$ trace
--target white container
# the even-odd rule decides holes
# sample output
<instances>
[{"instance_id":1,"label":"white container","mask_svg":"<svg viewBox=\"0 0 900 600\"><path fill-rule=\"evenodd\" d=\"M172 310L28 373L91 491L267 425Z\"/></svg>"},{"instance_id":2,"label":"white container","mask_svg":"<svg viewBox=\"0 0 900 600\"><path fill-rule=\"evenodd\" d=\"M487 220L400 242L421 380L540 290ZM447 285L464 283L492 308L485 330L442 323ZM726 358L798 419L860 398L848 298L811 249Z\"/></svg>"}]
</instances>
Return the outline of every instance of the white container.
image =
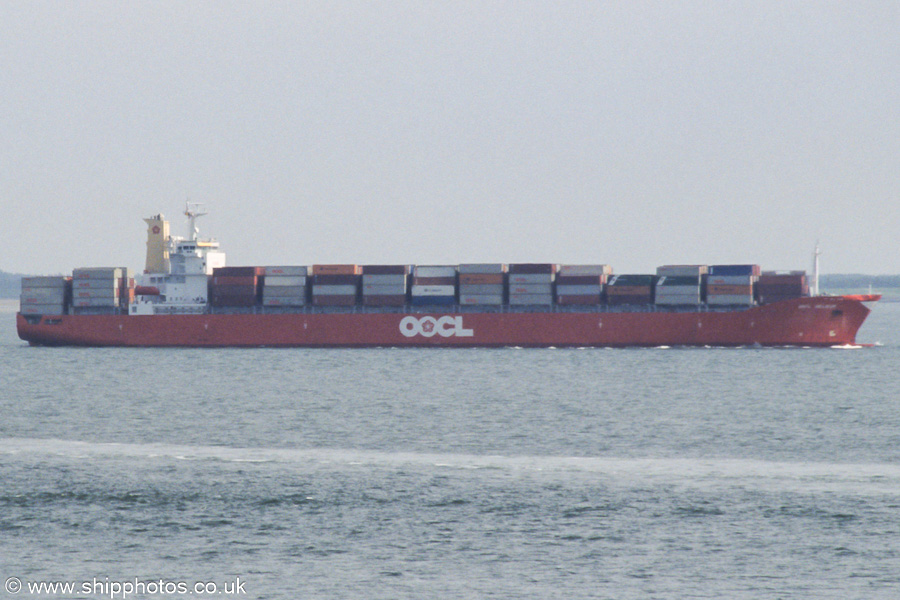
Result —
<instances>
[{"instance_id":1,"label":"white container","mask_svg":"<svg viewBox=\"0 0 900 600\"><path fill-rule=\"evenodd\" d=\"M405 295L407 290L405 283L402 285L393 284L385 285L363 284L363 295Z\"/></svg>"},{"instance_id":2,"label":"white container","mask_svg":"<svg viewBox=\"0 0 900 600\"><path fill-rule=\"evenodd\" d=\"M603 287L599 285L576 284L571 285L557 285L557 295L561 296L568 295L594 295L599 296Z\"/></svg>"},{"instance_id":3,"label":"white container","mask_svg":"<svg viewBox=\"0 0 900 600\"><path fill-rule=\"evenodd\" d=\"M433 266L416 266L414 270L414 275L417 277L455 277L457 273L457 267L449 265L435 265Z\"/></svg>"},{"instance_id":4,"label":"white container","mask_svg":"<svg viewBox=\"0 0 900 600\"><path fill-rule=\"evenodd\" d=\"M511 294L509 298L509 305L552 305L553 301L553 297L552 294Z\"/></svg>"},{"instance_id":5,"label":"white container","mask_svg":"<svg viewBox=\"0 0 900 600\"><path fill-rule=\"evenodd\" d=\"M453 296L455 293L455 286L451 285L413 285L411 289L412 296L416 296L420 297L425 296Z\"/></svg>"},{"instance_id":6,"label":"white container","mask_svg":"<svg viewBox=\"0 0 900 600\"><path fill-rule=\"evenodd\" d=\"M504 287L502 284L460 284L459 290L460 295L464 294L473 295L498 295L502 296Z\"/></svg>"},{"instance_id":7,"label":"white container","mask_svg":"<svg viewBox=\"0 0 900 600\"><path fill-rule=\"evenodd\" d=\"M708 265L665 265L657 268L657 276L699 276L707 273L708 269Z\"/></svg>"},{"instance_id":8,"label":"white container","mask_svg":"<svg viewBox=\"0 0 900 600\"><path fill-rule=\"evenodd\" d=\"M123 268L101 267L96 268L78 268L73 271L73 279L117 279L122 277L123 273Z\"/></svg>"},{"instance_id":9,"label":"white container","mask_svg":"<svg viewBox=\"0 0 900 600\"><path fill-rule=\"evenodd\" d=\"M355 296L357 292L357 286L351 284L337 285L324 285L321 284L313 286L313 296L340 295L344 295Z\"/></svg>"},{"instance_id":10,"label":"white container","mask_svg":"<svg viewBox=\"0 0 900 600\"><path fill-rule=\"evenodd\" d=\"M519 284L515 285L509 285L509 291L510 295L515 294L525 294L548 295L552 294L552 286L549 284Z\"/></svg>"},{"instance_id":11,"label":"white container","mask_svg":"<svg viewBox=\"0 0 900 600\"><path fill-rule=\"evenodd\" d=\"M33 277L23 277L21 283L22 288L65 288L67 280L67 277L57 276L37 276Z\"/></svg>"},{"instance_id":12,"label":"white container","mask_svg":"<svg viewBox=\"0 0 900 600\"><path fill-rule=\"evenodd\" d=\"M707 304L712 305L725 305L729 306L736 305L748 306L756 304L752 295L711 295L707 297Z\"/></svg>"},{"instance_id":13,"label":"white container","mask_svg":"<svg viewBox=\"0 0 900 600\"><path fill-rule=\"evenodd\" d=\"M305 286L307 283L307 276L271 276L267 275L265 279L264 286L265 288L272 287L288 287Z\"/></svg>"},{"instance_id":14,"label":"white container","mask_svg":"<svg viewBox=\"0 0 900 600\"><path fill-rule=\"evenodd\" d=\"M299 296L305 296L306 290L306 286L282 286L270 287L266 286L263 290L263 298L273 298Z\"/></svg>"},{"instance_id":15,"label":"white container","mask_svg":"<svg viewBox=\"0 0 900 600\"><path fill-rule=\"evenodd\" d=\"M47 304L27 303L25 304L21 304L19 312L20 312L24 315L60 315L65 314L63 304Z\"/></svg>"},{"instance_id":16,"label":"white container","mask_svg":"<svg viewBox=\"0 0 900 600\"><path fill-rule=\"evenodd\" d=\"M305 296L287 296L285 297L272 297L270 298L264 297L262 302L263 306L304 306L306 302Z\"/></svg>"}]
</instances>

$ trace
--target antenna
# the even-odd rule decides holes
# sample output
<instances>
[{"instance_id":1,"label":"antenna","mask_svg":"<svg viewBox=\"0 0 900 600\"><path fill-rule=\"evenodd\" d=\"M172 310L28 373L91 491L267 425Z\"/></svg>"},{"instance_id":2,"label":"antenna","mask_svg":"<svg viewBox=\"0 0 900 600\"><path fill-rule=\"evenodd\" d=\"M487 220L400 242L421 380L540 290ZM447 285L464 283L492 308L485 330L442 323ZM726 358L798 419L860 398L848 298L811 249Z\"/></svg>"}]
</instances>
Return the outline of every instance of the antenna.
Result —
<instances>
[{"instance_id":1,"label":"antenna","mask_svg":"<svg viewBox=\"0 0 900 600\"><path fill-rule=\"evenodd\" d=\"M197 241L199 238L199 229L196 225L196 221L199 217L209 214L206 212L201 212L200 208L204 205L200 203L193 203L186 201L185 211L184 213L189 219L189 227L188 238L193 241Z\"/></svg>"},{"instance_id":2,"label":"antenna","mask_svg":"<svg viewBox=\"0 0 900 600\"><path fill-rule=\"evenodd\" d=\"M822 253L819 247L819 242L817 239L813 257L813 268L811 292L811 296L819 296L819 257Z\"/></svg>"}]
</instances>

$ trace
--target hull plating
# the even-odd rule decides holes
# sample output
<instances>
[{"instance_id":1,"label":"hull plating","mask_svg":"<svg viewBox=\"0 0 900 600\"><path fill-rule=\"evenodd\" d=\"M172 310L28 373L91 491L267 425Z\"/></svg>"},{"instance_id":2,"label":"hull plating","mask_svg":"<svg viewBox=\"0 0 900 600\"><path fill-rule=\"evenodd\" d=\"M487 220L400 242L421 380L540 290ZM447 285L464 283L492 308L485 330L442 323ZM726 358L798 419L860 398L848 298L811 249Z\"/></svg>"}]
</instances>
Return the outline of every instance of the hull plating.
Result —
<instances>
[{"instance_id":1,"label":"hull plating","mask_svg":"<svg viewBox=\"0 0 900 600\"><path fill-rule=\"evenodd\" d=\"M721 312L560 312L456 313L435 311L430 313L345 313L159 315L149 316L108 315L68 315L46 318L34 325L20 314L16 316L19 338L37 345L214 347L218 346L351 347L403 346L418 347L486 347L677 346L826 346L852 344L869 311L860 300L848 297L818 297L790 300L744 310Z\"/></svg>"}]
</instances>

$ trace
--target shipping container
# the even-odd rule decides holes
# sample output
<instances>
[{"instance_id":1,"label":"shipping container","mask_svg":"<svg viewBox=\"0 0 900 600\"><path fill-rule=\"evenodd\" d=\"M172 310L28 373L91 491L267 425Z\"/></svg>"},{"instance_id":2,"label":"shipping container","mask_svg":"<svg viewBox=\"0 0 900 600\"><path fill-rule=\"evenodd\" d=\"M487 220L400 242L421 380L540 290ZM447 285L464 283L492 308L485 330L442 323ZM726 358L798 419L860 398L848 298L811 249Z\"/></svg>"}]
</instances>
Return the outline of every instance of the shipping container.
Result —
<instances>
[{"instance_id":1,"label":"shipping container","mask_svg":"<svg viewBox=\"0 0 900 600\"><path fill-rule=\"evenodd\" d=\"M362 276L362 282L364 286L369 285L393 285L406 287L408 278L406 274L370 274L364 273Z\"/></svg>"},{"instance_id":2,"label":"shipping container","mask_svg":"<svg viewBox=\"0 0 900 600\"><path fill-rule=\"evenodd\" d=\"M585 285L557 285L557 296L572 295L595 295L599 298L602 291L602 286L598 285Z\"/></svg>"},{"instance_id":3,"label":"shipping container","mask_svg":"<svg viewBox=\"0 0 900 600\"><path fill-rule=\"evenodd\" d=\"M459 278L460 285L502 285L504 282L504 275L501 273L460 273Z\"/></svg>"},{"instance_id":4,"label":"shipping container","mask_svg":"<svg viewBox=\"0 0 900 600\"><path fill-rule=\"evenodd\" d=\"M264 282L264 287L283 287L306 286L307 282L307 277L303 276L272 276L266 275Z\"/></svg>"},{"instance_id":5,"label":"shipping container","mask_svg":"<svg viewBox=\"0 0 900 600\"><path fill-rule=\"evenodd\" d=\"M73 279L117 279L123 277L123 268L114 267L100 267L96 268L78 268L73 271Z\"/></svg>"},{"instance_id":6,"label":"shipping container","mask_svg":"<svg viewBox=\"0 0 900 600\"><path fill-rule=\"evenodd\" d=\"M20 294L20 302L36 304L53 304L57 303L62 304L65 300L67 293L66 288L36 287L23 288Z\"/></svg>"},{"instance_id":7,"label":"shipping container","mask_svg":"<svg viewBox=\"0 0 900 600\"><path fill-rule=\"evenodd\" d=\"M256 297L243 295L239 296L234 296L213 294L210 300L210 304L214 307L251 307L256 305Z\"/></svg>"},{"instance_id":8,"label":"shipping container","mask_svg":"<svg viewBox=\"0 0 900 600\"><path fill-rule=\"evenodd\" d=\"M410 304L414 306L428 306L437 305L444 306L456 304L455 296L412 296L410 299Z\"/></svg>"},{"instance_id":9,"label":"shipping container","mask_svg":"<svg viewBox=\"0 0 900 600\"><path fill-rule=\"evenodd\" d=\"M26 303L20 305L19 311L24 315L43 315L56 316L65 314L65 309L64 305L54 303L48 304Z\"/></svg>"},{"instance_id":10,"label":"shipping container","mask_svg":"<svg viewBox=\"0 0 900 600\"><path fill-rule=\"evenodd\" d=\"M451 285L413 285L411 289L412 296L455 296L455 286Z\"/></svg>"},{"instance_id":11,"label":"shipping container","mask_svg":"<svg viewBox=\"0 0 900 600\"><path fill-rule=\"evenodd\" d=\"M623 295L607 296L607 304L611 306L648 305L653 304L653 294L621 294Z\"/></svg>"},{"instance_id":12,"label":"shipping container","mask_svg":"<svg viewBox=\"0 0 900 600\"><path fill-rule=\"evenodd\" d=\"M511 294L509 298L509 305L553 305L553 294L517 294L513 295Z\"/></svg>"},{"instance_id":13,"label":"shipping container","mask_svg":"<svg viewBox=\"0 0 900 600\"><path fill-rule=\"evenodd\" d=\"M707 296L718 295L744 295L753 296L753 285L707 285Z\"/></svg>"},{"instance_id":14,"label":"shipping container","mask_svg":"<svg viewBox=\"0 0 900 600\"><path fill-rule=\"evenodd\" d=\"M608 286L655 286L656 282L658 278L654 275L634 274L623 274L621 275L613 275L608 281Z\"/></svg>"},{"instance_id":15,"label":"shipping container","mask_svg":"<svg viewBox=\"0 0 900 600\"><path fill-rule=\"evenodd\" d=\"M317 276L320 275L357 275L361 274L361 266L354 264L320 264L318 265L312 265L312 274Z\"/></svg>"},{"instance_id":16,"label":"shipping container","mask_svg":"<svg viewBox=\"0 0 900 600\"><path fill-rule=\"evenodd\" d=\"M673 276L669 275L667 276L660 276L660 277L657 283L657 288L662 287L683 287L687 286L699 288L701 284L701 280L699 276Z\"/></svg>"},{"instance_id":17,"label":"shipping container","mask_svg":"<svg viewBox=\"0 0 900 600\"><path fill-rule=\"evenodd\" d=\"M706 280L707 285L753 285L758 280L758 276L727 276L709 275Z\"/></svg>"},{"instance_id":18,"label":"shipping container","mask_svg":"<svg viewBox=\"0 0 900 600\"><path fill-rule=\"evenodd\" d=\"M73 298L118 298L120 295L120 290L117 288L105 289L88 288L84 289L77 289L73 291Z\"/></svg>"},{"instance_id":19,"label":"shipping container","mask_svg":"<svg viewBox=\"0 0 900 600\"><path fill-rule=\"evenodd\" d=\"M592 294L586 295L566 295L558 296L557 301L558 305L599 305L601 302L599 294L596 295Z\"/></svg>"},{"instance_id":20,"label":"shipping container","mask_svg":"<svg viewBox=\"0 0 900 600\"><path fill-rule=\"evenodd\" d=\"M614 285L616 286L607 285L605 289L607 296L620 296L643 295L647 295L652 297L654 286L646 285Z\"/></svg>"},{"instance_id":21,"label":"shipping container","mask_svg":"<svg viewBox=\"0 0 900 600\"><path fill-rule=\"evenodd\" d=\"M704 265L665 265L657 268L657 276L694 276L698 277L701 275L706 274L708 270L708 266Z\"/></svg>"},{"instance_id":22,"label":"shipping container","mask_svg":"<svg viewBox=\"0 0 900 600\"><path fill-rule=\"evenodd\" d=\"M319 296L313 296L312 303L317 306L356 306L356 295L321 295Z\"/></svg>"},{"instance_id":23,"label":"shipping container","mask_svg":"<svg viewBox=\"0 0 900 600\"><path fill-rule=\"evenodd\" d=\"M459 294L482 295L503 295L504 289L504 285L459 285Z\"/></svg>"},{"instance_id":24,"label":"shipping container","mask_svg":"<svg viewBox=\"0 0 900 600\"><path fill-rule=\"evenodd\" d=\"M118 305L118 298L113 298L74 298L72 302L73 306L78 307L114 307Z\"/></svg>"},{"instance_id":25,"label":"shipping container","mask_svg":"<svg viewBox=\"0 0 900 600\"><path fill-rule=\"evenodd\" d=\"M557 275L556 282L557 286L564 285L599 285L606 282L606 275Z\"/></svg>"},{"instance_id":26,"label":"shipping container","mask_svg":"<svg viewBox=\"0 0 900 600\"><path fill-rule=\"evenodd\" d=\"M592 276L597 275L602 276L607 275L611 275L613 271L611 265L603 264L596 265L561 265L558 274L561 276Z\"/></svg>"},{"instance_id":27,"label":"shipping container","mask_svg":"<svg viewBox=\"0 0 900 600\"><path fill-rule=\"evenodd\" d=\"M320 275L313 275L312 282L314 286L325 285L347 285L358 286L361 280L361 275L333 274L318 274Z\"/></svg>"},{"instance_id":28,"label":"shipping container","mask_svg":"<svg viewBox=\"0 0 900 600\"><path fill-rule=\"evenodd\" d=\"M299 295L295 296L273 297L263 297L263 306L277 307L302 306L306 305L306 299L305 295Z\"/></svg>"},{"instance_id":29,"label":"shipping container","mask_svg":"<svg viewBox=\"0 0 900 600\"><path fill-rule=\"evenodd\" d=\"M257 293L257 287L253 285L224 285L218 284L210 287L210 291L215 294L230 296L247 296L254 297Z\"/></svg>"},{"instance_id":30,"label":"shipping container","mask_svg":"<svg viewBox=\"0 0 900 600\"><path fill-rule=\"evenodd\" d=\"M508 272L511 274L524 275L547 274L556 274L559 265L546 263L516 263L508 265Z\"/></svg>"},{"instance_id":31,"label":"shipping container","mask_svg":"<svg viewBox=\"0 0 900 600\"><path fill-rule=\"evenodd\" d=\"M367 284L362 286L363 295L405 295L407 291L406 285L390 284L383 285Z\"/></svg>"},{"instance_id":32,"label":"shipping container","mask_svg":"<svg viewBox=\"0 0 900 600\"><path fill-rule=\"evenodd\" d=\"M339 284L317 285L312 286L312 292L313 296L337 295L356 296L358 289L356 285Z\"/></svg>"},{"instance_id":33,"label":"shipping container","mask_svg":"<svg viewBox=\"0 0 900 600\"><path fill-rule=\"evenodd\" d=\"M285 297L302 296L306 295L306 286L277 286L275 287L265 287L263 290L263 299L270 298Z\"/></svg>"},{"instance_id":34,"label":"shipping container","mask_svg":"<svg viewBox=\"0 0 900 600\"><path fill-rule=\"evenodd\" d=\"M711 305L730 306L738 306L736 305L749 306L755 304L753 296L744 294L734 295L718 294L720 295L711 295L707 297L707 304Z\"/></svg>"},{"instance_id":35,"label":"shipping container","mask_svg":"<svg viewBox=\"0 0 900 600\"><path fill-rule=\"evenodd\" d=\"M495 306L503 304L503 294L478 294L460 293L460 304L465 305L493 305Z\"/></svg>"},{"instance_id":36,"label":"shipping container","mask_svg":"<svg viewBox=\"0 0 900 600\"><path fill-rule=\"evenodd\" d=\"M226 275L222 276L216 275L211 278L212 285L217 286L231 286L235 285L242 286L256 286L258 283L258 277L255 275L244 276Z\"/></svg>"},{"instance_id":37,"label":"shipping container","mask_svg":"<svg viewBox=\"0 0 900 600\"><path fill-rule=\"evenodd\" d=\"M713 265L708 267L708 274L711 276L760 276L760 266L753 264L740 264L738 265Z\"/></svg>"},{"instance_id":38,"label":"shipping container","mask_svg":"<svg viewBox=\"0 0 900 600\"><path fill-rule=\"evenodd\" d=\"M509 286L509 294L537 294L541 295L546 294L552 294L552 286L549 284L518 284Z\"/></svg>"},{"instance_id":39,"label":"shipping container","mask_svg":"<svg viewBox=\"0 0 900 600\"><path fill-rule=\"evenodd\" d=\"M263 276L265 273L265 267L255 266L242 266L240 267L218 267L213 270L213 276L216 277L220 276L227 277Z\"/></svg>"},{"instance_id":40,"label":"shipping container","mask_svg":"<svg viewBox=\"0 0 900 600\"><path fill-rule=\"evenodd\" d=\"M406 294L370 294L363 296L362 304L366 306L404 306L407 301Z\"/></svg>"},{"instance_id":41,"label":"shipping container","mask_svg":"<svg viewBox=\"0 0 900 600\"><path fill-rule=\"evenodd\" d=\"M510 273L508 276L508 280L509 284L551 284L554 280L554 274L524 274Z\"/></svg>"},{"instance_id":42,"label":"shipping container","mask_svg":"<svg viewBox=\"0 0 900 600\"><path fill-rule=\"evenodd\" d=\"M501 275L507 271L507 265L500 263L471 263L467 264L461 264L457 267L460 274L494 274Z\"/></svg>"},{"instance_id":43,"label":"shipping container","mask_svg":"<svg viewBox=\"0 0 900 600\"><path fill-rule=\"evenodd\" d=\"M24 288L65 288L72 279L70 277L58 276L34 276L32 277L23 277L21 281L21 286Z\"/></svg>"},{"instance_id":44,"label":"shipping container","mask_svg":"<svg viewBox=\"0 0 900 600\"><path fill-rule=\"evenodd\" d=\"M305 277L309 276L309 270L308 266L305 265L301 266L265 266L263 275L269 277Z\"/></svg>"},{"instance_id":45,"label":"shipping container","mask_svg":"<svg viewBox=\"0 0 900 600\"><path fill-rule=\"evenodd\" d=\"M379 276L402 275L407 275L410 271L409 265L364 265L361 269L362 274L365 276Z\"/></svg>"},{"instance_id":46,"label":"shipping container","mask_svg":"<svg viewBox=\"0 0 900 600\"><path fill-rule=\"evenodd\" d=\"M440 277L440 278L447 277L455 278L457 274L457 270L456 266L444 265L425 265L423 266L416 266L414 269L414 276L427 278Z\"/></svg>"},{"instance_id":47,"label":"shipping container","mask_svg":"<svg viewBox=\"0 0 900 600\"><path fill-rule=\"evenodd\" d=\"M453 285L456 285L456 277L428 277L414 276L411 282L413 286Z\"/></svg>"}]
</instances>

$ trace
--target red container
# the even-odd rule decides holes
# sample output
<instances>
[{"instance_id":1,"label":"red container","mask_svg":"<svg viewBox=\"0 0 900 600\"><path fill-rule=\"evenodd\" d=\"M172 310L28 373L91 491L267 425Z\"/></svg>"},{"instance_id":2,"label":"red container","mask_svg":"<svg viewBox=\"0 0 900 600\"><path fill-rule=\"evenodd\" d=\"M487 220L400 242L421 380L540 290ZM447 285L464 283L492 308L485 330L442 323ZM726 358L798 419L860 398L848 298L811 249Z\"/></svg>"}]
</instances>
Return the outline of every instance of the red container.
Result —
<instances>
[{"instance_id":1,"label":"red container","mask_svg":"<svg viewBox=\"0 0 900 600\"><path fill-rule=\"evenodd\" d=\"M606 277L602 275L558 275L555 282L559 285L594 285L606 283Z\"/></svg>"},{"instance_id":2,"label":"red container","mask_svg":"<svg viewBox=\"0 0 900 600\"><path fill-rule=\"evenodd\" d=\"M248 286L255 286L259 280L256 275L248 276L221 276L217 275L212 278L212 283L217 286L224 285L231 286L235 285Z\"/></svg>"},{"instance_id":3,"label":"red container","mask_svg":"<svg viewBox=\"0 0 900 600\"><path fill-rule=\"evenodd\" d=\"M250 285L216 285L211 288L213 295L224 296L244 296L255 297L257 292L256 286Z\"/></svg>"},{"instance_id":4,"label":"red container","mask_svg":"<svg viewBox=\"0 0 900 600\"><path fill-rule=\"evenodd\" d=\"M354 264L322 264L318 265L312 265L312 275L357 275L361 274L361 266Z\"/></svg>"},{"instance_id":5,"label":"red container","mask_svg":"<svg viewBox=\"0 0 900 600\"><path fill-rule=\"evenodd\" d=\"M502 273L492 274L470 274L460 273L459 278L459 283L462 285L496 285L504 283L504 276Z\"/></svg>"},{"instance_id":6,"label":"red container","mask_svg":"<svg viewBox=\"0 0 900 600\"><path fill-rule=\"evenodd\" d=\"M412 277L412 285L456 285L456 277Z\"/></svg>"}]
</instances>

